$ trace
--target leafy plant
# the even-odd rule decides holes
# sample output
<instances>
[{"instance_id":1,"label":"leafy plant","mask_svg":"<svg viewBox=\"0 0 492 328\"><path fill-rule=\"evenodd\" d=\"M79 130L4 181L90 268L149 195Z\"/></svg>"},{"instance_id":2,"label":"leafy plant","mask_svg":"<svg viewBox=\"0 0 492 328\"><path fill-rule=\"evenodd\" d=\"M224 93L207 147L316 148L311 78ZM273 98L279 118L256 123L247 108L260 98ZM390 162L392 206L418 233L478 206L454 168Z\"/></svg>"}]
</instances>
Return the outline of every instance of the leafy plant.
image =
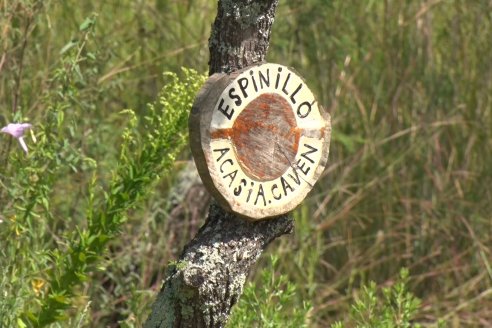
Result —
<instances>
[{"instance_id":1,"label":"leafy plant","mask_svg":"<svg viewBox=\"0 0 492 328\"><path fill-rule=\"evenodd\" d=\"M285 327L300 328L309 326L309 314L312 308L310 302L306 301L300 301L298 298L298 288L295 284L291 283L286 275L279 275L276 273L279 257L272 255L270 258L270 266L264 269L261 273L261 278L259 283L248 283L238 304L233 310L228 326L231 327L260 327L264 328L271 327Z\"/></svg>"},{"instance_id":2,"label":"leafy plant","mask_svg":"<svg viewBox=\"0 0 492 328\"><path fill-rule=\"evenodd\" d=\"M174 73L166 73L170 80L159 94L159 100L148 106L148 113L141 124L145 134L138 133L138 118L132 110L126 110L121 113L130 115L129 123L123 134L123 141L117 166L111 173L112 177L108 191L104 192L103 201L97 202L93 184L89 185L88 229L77 229L68 242L68 248L63 251L57 249L51 253L54 267L49 276L50 287L48 293L41 302L41 312L27 314L30 320L42 326L61 319L65 309L71 304L69 299L73 294L73 288L89 279L88 273L100 270L99 263L107 245L118 233L122 225L126 220L126 215L129 210L136 208L152 189L162 174L170 169L177 155L185 144L187 116L196 92L204 81L204 77L191 70L183 69L183 81Z\"/></svg>"},{"instance_id":3,"label":"leafy plant","mask_svg":"<svg viewBox=\"0 0 492 328\"><path fill-rule=\"evenodd\" d=\"M408 269L403 268L400 272L400 277L394 286L382 288L382 298L379 294L375 282L370 282L368 286L363 286L361 295L355 301L351 308L348 323L337 322L330 327L335 328L352 327L363 328L408 328L412 327L419 328L420 324L412 324L412 320L419 308L420 304L420 300L412 295L408 290L408 285L409 273Z\"/></svg>"},{"instance_id":4,"label":"leafy plant","mask_svg":"<svg viewBox=\"0 0 492 328\"><path fill-rule=\"evenodd\" d=\"M77 145L83 138L73 121L80 120L81 111L75 110L81 104L80 91L88 81L92 63L96 61L97 54L85 49L93 34L96 16L91 16L80 25L80 41L72 40L61 50L62 59L58 68L54 70L50 88L43 100L47 107L46 114L42 121L34 122L35 132L31 151L26 158L23 153L15 152L8 158L9 169L3 168L6 205L2 210L9 219L2 233L2 250L8 260L2 264L3 277L11 277L2 281L4 297L0 303L0 322L9 327L16 321L20 326L28 322L37 327L69 319L67 310L72 306L75 297L81 297L79 287L91 280L92 273L104 270L103 260L107 244L117 236L129 210L136 209L153 189L162 175L168 172L185 143L188 112L198 89L206 78L193 70L183 69L182 79L176 73L166 73L167 83L158 95L158 101L148 105L145 116L140 120L133 110L125 110L120 113L130 118L123 131L119 155L109 174L109 182L101 181L97 169L99 162L85 155ZM54 239L53 229L61 229L51 225L65 203L56 204L53 197L55 187L65 175L78 172L92 176L85 188L85 220L78 224L66 224L66 228L73 227L73 231L62 229ZM25 252L27 264L20 261L11 262L16 251ZM32 283L32 290L16 287L25 281Z\"/></svg>"}]
</instances>

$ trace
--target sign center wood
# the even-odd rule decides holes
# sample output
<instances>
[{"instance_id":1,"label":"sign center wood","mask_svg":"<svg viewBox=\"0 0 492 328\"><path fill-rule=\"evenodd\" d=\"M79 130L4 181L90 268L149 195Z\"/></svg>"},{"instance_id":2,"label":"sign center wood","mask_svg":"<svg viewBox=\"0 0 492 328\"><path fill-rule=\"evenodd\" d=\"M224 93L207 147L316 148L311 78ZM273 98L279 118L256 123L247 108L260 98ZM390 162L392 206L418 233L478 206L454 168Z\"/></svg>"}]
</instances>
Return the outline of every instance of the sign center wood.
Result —
<instances>
[{"instance_id":1,"label":"sign center wood","mask_svg":"<svg viewBox=\"0 0 492 328\"><path fill-rule=\"evenodd\" d=\"M290 107L284 97L274 94L262 94L248 104L235 121L233 127L229 129L217 130L212 133L211 139L228 138L232 140L240 164L248 176L255 179L264 180L272 180L282 175L293 162L298 148L300 132L296 127L294 112L285 109Z\"/></svg>"},{"instance_id":2,"label":"sign center wood","mask_svg":"<svg viewBox=\"0 0 492 328\"><path fill-rule=\"evenodd\" d=\"M230 74L216 74L210 77L195 101L190 119L190 143L197 167L204 183L222 206L238 214L254 219L259 219L279 215L291 210L301 202L312 187L324 168L327 158L331 128L328 114L319 106L304 81L292 69L276 64L261 64Z\"/></svg>"}]
</instances>

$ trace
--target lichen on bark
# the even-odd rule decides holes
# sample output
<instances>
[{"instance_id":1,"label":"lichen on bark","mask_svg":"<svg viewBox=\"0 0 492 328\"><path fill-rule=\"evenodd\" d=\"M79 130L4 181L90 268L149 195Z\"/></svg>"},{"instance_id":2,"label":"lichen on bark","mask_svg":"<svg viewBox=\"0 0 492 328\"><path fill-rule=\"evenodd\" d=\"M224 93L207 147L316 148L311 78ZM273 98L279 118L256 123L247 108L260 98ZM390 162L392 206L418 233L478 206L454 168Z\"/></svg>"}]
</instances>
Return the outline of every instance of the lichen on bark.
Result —
<instances>
[{"instance_id":1,"label":"lichen on bark","mask_svg":"<svg viewBox=\"0 0 492 328\"><path fill-rule=\"evenodd\" d=\"M293 220L287 215L282 216L274 219L261 221L249 221L226 212L216 204L211 204L208 219L197 235L186 247L180 259L180 264L174 266L168 270L168 276L153 308L152 314L144 327L224 327L233 305L237 303L249 271L252 266L258 259L267 245L277 237L291 232L293 228Z\"/></svg>"}]
</instances>

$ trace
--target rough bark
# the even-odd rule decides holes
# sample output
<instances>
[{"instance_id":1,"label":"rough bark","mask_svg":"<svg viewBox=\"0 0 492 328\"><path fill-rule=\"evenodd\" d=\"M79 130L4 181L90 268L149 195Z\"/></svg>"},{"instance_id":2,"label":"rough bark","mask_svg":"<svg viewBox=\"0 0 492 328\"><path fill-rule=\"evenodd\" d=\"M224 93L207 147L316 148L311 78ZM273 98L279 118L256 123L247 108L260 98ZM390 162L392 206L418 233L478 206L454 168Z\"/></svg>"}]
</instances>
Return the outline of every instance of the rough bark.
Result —
<instances>
[{"instance_id":1,"label":"rough bark","mask_svg":"<svg viewBox=\"0 0 492 328\"><path fill-rule=\"evenodd\" d=\"M217 204L212 204L208 218L204 226L200 230L197 235L186 247L178 263L168 270L168 276L161 291L158 296L145 327L224 327L228 319L232 307L238 300L250 269L258 259L266 246L274 239L279 236L291 232L293 225L292 219L288 216L284 216L271 220L256 222L251 222L225 212Z\"/></svg>"},{"instance_id":2,"label":"rough bark","mask_svg":"<svg viewBox=\"0 0 492 328\"><path fill-rule=\"evenodd\" d=\"M269 44L271 29L274 19L278 0L219 0L217 16L212 29L209 41L210 56L209 67L209 74L223 72L228 73L265 60Z\"/></svg>"},{"instance_id":3,"label":"rough bark","mask_svg":"<svg viewBox=\"0 0 492 328\"><path fill-rule=\"evenodd\" d=\"M226 212L216 204L212 202L207 220L196 236L185 248L177 264L168 269L167 277L144 327L224 327L228 319L233 305L238 301L248 274L268 244L277 237L291 232L293 228L293 219L287 215L268 220L251 222ZM271 29L278 0L219 0L218 13L209 39L210 57L210 74L218 72L230 72L264 60L268 48Z\"/></svg>"}]
</instances>

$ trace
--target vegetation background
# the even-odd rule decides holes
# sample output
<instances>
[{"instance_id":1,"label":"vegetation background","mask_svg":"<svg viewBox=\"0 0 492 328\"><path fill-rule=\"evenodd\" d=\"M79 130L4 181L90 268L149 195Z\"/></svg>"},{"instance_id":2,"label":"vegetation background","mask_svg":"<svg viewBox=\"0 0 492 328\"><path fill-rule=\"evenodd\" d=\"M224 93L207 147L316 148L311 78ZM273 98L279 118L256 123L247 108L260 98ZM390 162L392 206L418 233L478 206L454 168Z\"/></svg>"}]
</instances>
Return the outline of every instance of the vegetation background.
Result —
<instances>
[{"instance_id":1,"label":"vegetation background","mask_svg":"<svg viewBox=\"0 0 492 328\"><path fill-rule=\"evenodd\" d=\"M326 327L339 320L349 327L356 325L347 315L367 293L365 286L393 287L403 266L409 269L406 285L422 301L412 321L424 326L467 327L492 327L492 2L488 0L368 0L280 0L267 60L294 67L303 75L333 118L333 135L328 168L310 196L295 212L296 232L275 242L269 249L279 260L262 259L245 296L250 305L255 298L265 317L253 324L264 327L283 321L311 327ZM11 136L0 134L0 327L52 326L57 327L139 327L145 319L169 262L174 260L203 222L208 198L201 187L190 183L189 152L186 147L186 114L204 76L183 67L206 73L208 56L207 38L216 12L216 0L98 0L1 0L0 5L0 125L27 120L34 128L25 138L31 153L26 156ZM248 305L240 303L238 313Z\"/></svg>"}]
</instances>

